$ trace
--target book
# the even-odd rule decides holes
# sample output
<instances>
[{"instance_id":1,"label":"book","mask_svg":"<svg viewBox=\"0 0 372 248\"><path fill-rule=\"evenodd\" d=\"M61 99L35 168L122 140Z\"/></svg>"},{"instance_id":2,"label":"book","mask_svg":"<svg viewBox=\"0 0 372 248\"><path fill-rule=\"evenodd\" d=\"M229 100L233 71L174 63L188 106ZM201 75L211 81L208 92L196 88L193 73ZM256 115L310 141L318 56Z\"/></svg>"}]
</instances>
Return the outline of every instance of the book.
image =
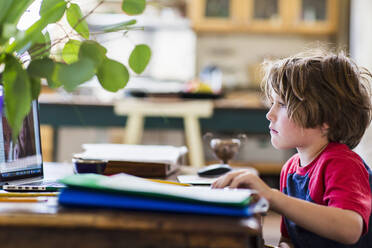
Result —
<instances>
[{"instance_id":1,"label":"book","mask_svg":"<svg viewBox=\"0 0 372 248\"><path fill-rule=\"evenodd\" d=\"M187 152L187 148L183 146L182 147L153 145L137 145L115 144L83 144L84 152L79 154L75 154L74 157L83 160L97 160L108 161L102 174L109 175L120 173L125 173L137 176L148 177L165 177L178 170L183 162L184 156Z\"/></svg>"},{"instance_id":2,"label":"book","mask_svg":"<svg viewBox=\"0 0 372 248\"><path fill-rule=\"evenodd\" d=\"M110 160L107 164L105 169L103 173L105 175L111 175L121 173L131 174L132 175L146 177L165 177L169 175L177 170L180 164L159 163L151 162L144 162L122 161L116 161Z\"/></svg>"},{"instance_id":3,"label":"book","mask_svg":"<svg viewBox=\"0 0 372 248\"><path fill-rule=\"evenodd\" d=\"M188 213L236 216L249 216L255 213L266 212L268 208L268 202L263 198L259 198L258 201L254 191L245 189L233 190L213 189L197 187L184 187L176 185L171 185L154 182L144 179L125 174L121 174L109 177L95 174L84 174L80 175L73 175L60 180L69 187L63 190L59 196L59 202L63 205L70 206L103 207L142 210L162 211Z\"/></svg>"}]
</instances>

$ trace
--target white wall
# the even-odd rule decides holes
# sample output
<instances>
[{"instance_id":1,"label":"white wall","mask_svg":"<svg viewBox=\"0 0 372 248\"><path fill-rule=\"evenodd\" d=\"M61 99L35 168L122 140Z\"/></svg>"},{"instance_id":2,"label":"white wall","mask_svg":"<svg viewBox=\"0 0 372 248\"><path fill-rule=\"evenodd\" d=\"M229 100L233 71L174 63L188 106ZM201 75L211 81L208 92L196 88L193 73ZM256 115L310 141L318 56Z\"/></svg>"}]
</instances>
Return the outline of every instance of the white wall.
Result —
<instances>
[{"instance_id":1,"label":"white wall","mask_svg":"<svg viewBox=\"0 0 372 248\"><path fill-rule=\"evenodd\" d=\"M350 46L350 52L351 56L359 65L363 66L372 71L372 4L372 0L355 0L351 1ZM372 125L367 130L361 142L355 150L355 151L361 155L361 156L370 167L372 167Z\"/></svg>"}]
</instances>

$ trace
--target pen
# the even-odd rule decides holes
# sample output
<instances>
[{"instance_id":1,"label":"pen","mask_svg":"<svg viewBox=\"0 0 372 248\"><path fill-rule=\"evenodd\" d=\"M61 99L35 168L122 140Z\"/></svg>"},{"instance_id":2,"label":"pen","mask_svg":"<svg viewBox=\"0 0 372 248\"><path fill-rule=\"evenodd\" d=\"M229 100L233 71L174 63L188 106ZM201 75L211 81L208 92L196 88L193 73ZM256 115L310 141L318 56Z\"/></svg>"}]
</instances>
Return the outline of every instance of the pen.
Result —
<instances>
[{"instance_id":1,"label":"pen","mask_svg":"<svg viewBox=\"0 0 372 248\"><path fill-rule=\"evenodd\" d=\"M0 202L23 202L27 203L34 202L34 203L39 202L46 202L47 200L47 198L29 197L0 197Z\"/></svg>"},{"instance_id":2,"label":"pen","mask_svg":"<svg viewBox=\"0 0 372 248\"><path fill-rule=\"evenodd\" d=\"M175 182L163 180L157 179L147 179L147 180L155 182L167 184L171 184L181 186L191 186L190 184L182 183Z\"/></svg>"},{"instance_id":3,"label":"pen","mask_svg":"<svg viewBox=\"0 0 372 248\"><path fill-rule=\"evenodd\" d=\"M43 192L45 193L23 193L15 192L9 193L1 192L0 195L0 199L8 197L29 197L46 196L58 196L59 193L57 192L49 193Z\"/></svg>"}]
</instances>

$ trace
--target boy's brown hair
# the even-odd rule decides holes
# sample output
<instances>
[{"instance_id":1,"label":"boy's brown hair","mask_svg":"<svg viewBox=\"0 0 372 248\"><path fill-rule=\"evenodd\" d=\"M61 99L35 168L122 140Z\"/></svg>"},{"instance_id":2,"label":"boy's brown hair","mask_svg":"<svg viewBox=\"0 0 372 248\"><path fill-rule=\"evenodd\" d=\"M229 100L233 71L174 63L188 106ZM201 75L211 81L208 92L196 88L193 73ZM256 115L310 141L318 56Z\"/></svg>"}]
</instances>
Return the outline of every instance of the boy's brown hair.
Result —
<instances>
[{"instance_id":1,"label":"boy's brown hair","mask_svg":"<svg viewBox=\"0 0 372 248\"><path fill-rule=\"evenodd\" d=\"M371 73L367 69L358 67L355 63L342 52L335 54L322 51L299 54L292 57L274 61L265 61L263 65L264 72L263 85L265 94L268 100L272 101L272 93L276 93L282 101L286 104L289 118L293 120L296 124L305 128L312 128L321 127L324 123L328 124L327 137L330 142L338 142L343 143L352 149L359 143L363 135L371 120L371 98L369 81L372 77Z\"/></svg>"}]
</instances>

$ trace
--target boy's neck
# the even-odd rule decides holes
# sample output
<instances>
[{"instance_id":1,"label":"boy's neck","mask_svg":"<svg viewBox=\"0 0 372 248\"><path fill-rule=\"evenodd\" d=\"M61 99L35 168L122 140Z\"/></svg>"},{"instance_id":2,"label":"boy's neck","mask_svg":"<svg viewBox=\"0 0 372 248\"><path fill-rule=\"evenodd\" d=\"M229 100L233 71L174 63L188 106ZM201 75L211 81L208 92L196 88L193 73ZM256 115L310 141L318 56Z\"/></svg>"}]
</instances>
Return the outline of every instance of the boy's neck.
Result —
<instances>
[{"instance_id":1,"label":"boy's neck","mask_svg":"<svg viewBox=\"0 0 372 248\"><path fill-rule=\"evenodd\" d=\"M326 140L321 142L313 144L313 145L306 147L297 148L299 155L300 159L300 163L299 161L301 167L304 167L308 165L325 149L329 143L328 140Z\"/></svg>"}]
</instances>

